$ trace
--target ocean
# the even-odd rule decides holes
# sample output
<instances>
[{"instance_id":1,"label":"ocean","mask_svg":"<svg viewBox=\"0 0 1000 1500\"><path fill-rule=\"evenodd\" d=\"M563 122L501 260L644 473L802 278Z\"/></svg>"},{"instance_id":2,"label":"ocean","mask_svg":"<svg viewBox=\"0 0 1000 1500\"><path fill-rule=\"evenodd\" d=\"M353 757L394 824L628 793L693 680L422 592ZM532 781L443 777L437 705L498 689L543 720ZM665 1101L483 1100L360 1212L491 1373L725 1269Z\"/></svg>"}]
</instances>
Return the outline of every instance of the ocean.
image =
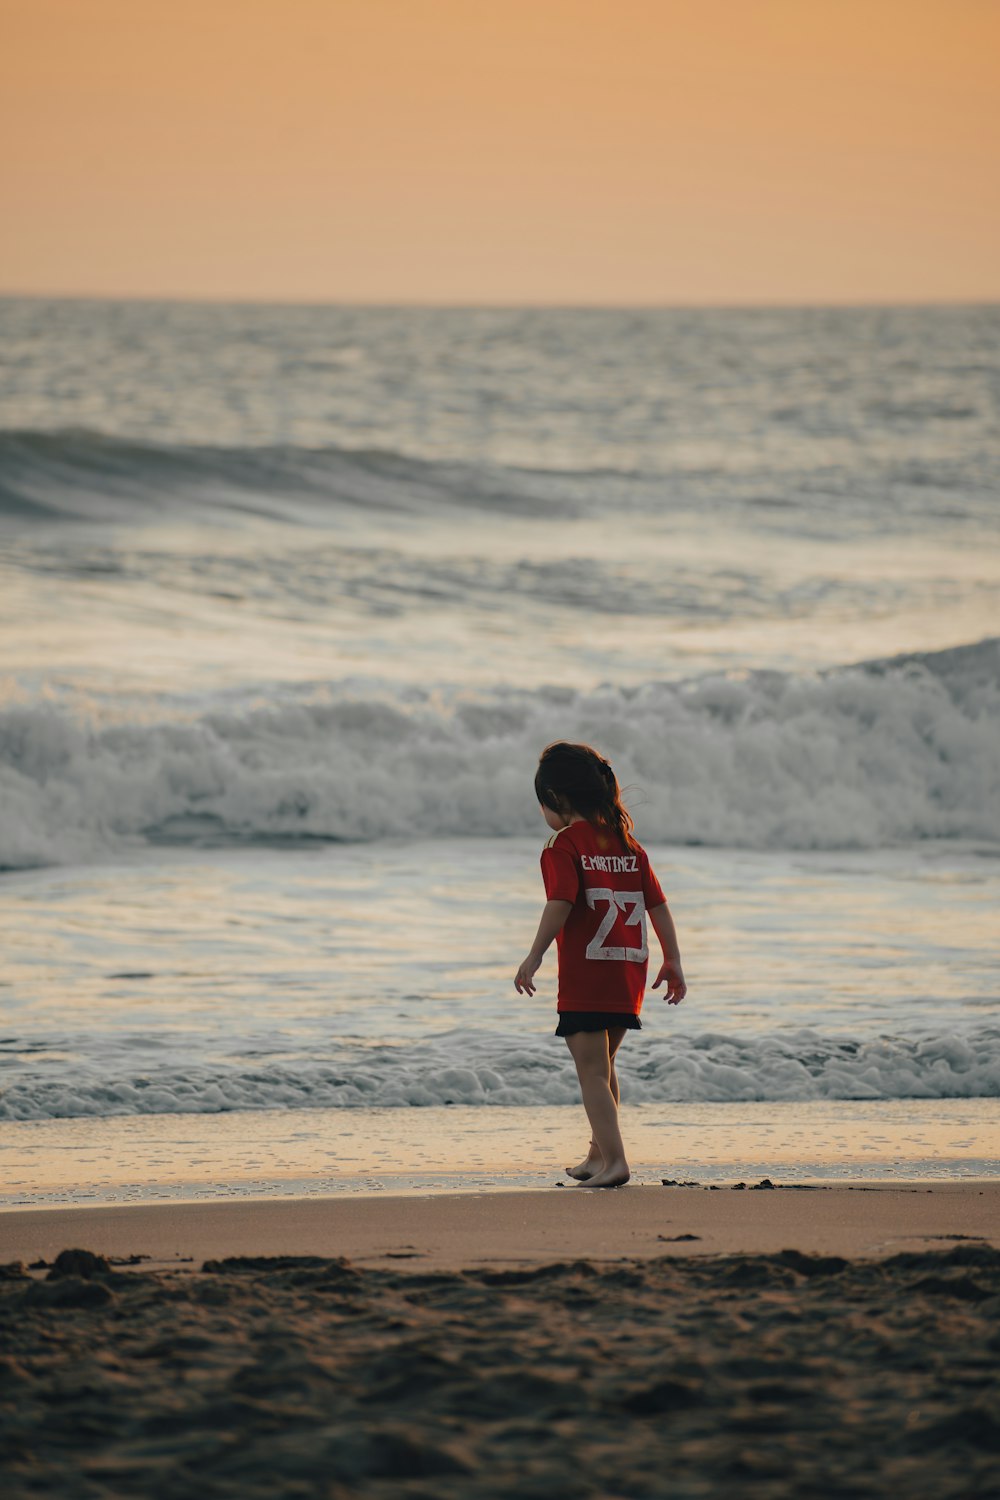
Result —
<instances>
[{"instance_id":1,"label":"ocean","mask_svg":"<svg viewBox=\"0 0 1000 1500\"><path fill-rule=\"evenodd\" d=\"M638 1180L987 1177L1000 1173L1000 1032L996 919L1000 892L1000 306L625 309L284 306L0 298L0 1206L229 1195L496 1189L554 1182L587 1143L573 1069L555 1029L554 951L532 1000L512 988L543 898L537 859L547 833L531 790L538 751L556 737L590 741L611 758L676 918L690 993L679 1008L648 992L641 1031L620 1052L624 1132Z\"/></svg>"}]
</instances>

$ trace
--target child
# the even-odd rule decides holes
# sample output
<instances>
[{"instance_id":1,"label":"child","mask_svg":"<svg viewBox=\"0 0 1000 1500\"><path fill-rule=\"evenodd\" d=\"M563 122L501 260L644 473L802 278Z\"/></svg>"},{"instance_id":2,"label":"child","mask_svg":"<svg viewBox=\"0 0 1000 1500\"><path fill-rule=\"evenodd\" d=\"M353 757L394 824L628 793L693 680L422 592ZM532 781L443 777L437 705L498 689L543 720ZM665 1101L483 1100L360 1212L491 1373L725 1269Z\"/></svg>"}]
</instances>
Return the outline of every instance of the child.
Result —
<instances>
[{"instance_id":1,"label":"child","mask_svg":"<svg viewBox=\"0 0 1000 1500\"><path fill-rule=\"evenodd\" d=\"M616 1187L628 1181L630 1173L619 1128L619 1087L613 1058L628 1029L641 1029L639 1017L647 973L647 912L664 954L653 988L666 981L666 1002L677 1005L686 993L674 924L664 896L645 852L632 835L633 821L622 804L619 785L610 764L588 745L556 742L542 751L534 786L544 818L553 832L540 857L547 900L532 947L513 980L519 993L535 994L533 978L554 937L558 947L558 1036L564 1036L575 1063L592 1135L588 1156L567 1173L589 1187Z\"/></svg>"}]
</instances>

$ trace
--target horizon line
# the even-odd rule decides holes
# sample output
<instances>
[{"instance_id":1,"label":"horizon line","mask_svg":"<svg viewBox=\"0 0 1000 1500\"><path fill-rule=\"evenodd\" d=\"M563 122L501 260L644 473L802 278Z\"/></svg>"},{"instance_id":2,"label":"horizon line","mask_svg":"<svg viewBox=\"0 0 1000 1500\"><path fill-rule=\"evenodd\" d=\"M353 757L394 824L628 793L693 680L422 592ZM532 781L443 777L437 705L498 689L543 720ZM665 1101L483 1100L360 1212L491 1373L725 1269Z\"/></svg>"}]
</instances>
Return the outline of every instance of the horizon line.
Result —
<instances>
[{"instance_id":1,"label":"horizon line","mask_svg":"<svg viewBox=\"0 0 1000 1500\"><path fill-rule=\"evenodd\" d=\"M205 293L127 293L17 291L0 289L0 301L49 301L91 303L181 304L241 307L317 307L401 310L482 311L553 310L578 311L645 311L860 310L868 308L912 308L987 307L1000 306L1000 294L983 297L931 297L919 299L802 300L617 302L607 301L464 301L446 302L429 299L376 299L244 296L228 297Z\"/></svg>"}]
</instances>

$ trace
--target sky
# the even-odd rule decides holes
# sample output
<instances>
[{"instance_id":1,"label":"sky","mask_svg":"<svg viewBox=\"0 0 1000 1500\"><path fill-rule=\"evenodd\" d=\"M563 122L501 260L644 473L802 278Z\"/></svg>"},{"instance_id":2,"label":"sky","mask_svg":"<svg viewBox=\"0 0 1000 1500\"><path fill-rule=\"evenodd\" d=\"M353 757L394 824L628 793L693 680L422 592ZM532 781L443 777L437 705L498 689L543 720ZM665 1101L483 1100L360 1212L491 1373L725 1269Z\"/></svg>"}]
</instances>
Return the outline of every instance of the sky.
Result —
<instances>
[{"instance_id":1,"label":"sky","mask_svg":"<svg viewBox=\"0 0 1000 1500\"><path fill-rule=\"evenodd\" d=\"M0 293L430 304L699 305L997 301L1000 290L1000 0L0 0Z\"/></svg>"}]
</instances>

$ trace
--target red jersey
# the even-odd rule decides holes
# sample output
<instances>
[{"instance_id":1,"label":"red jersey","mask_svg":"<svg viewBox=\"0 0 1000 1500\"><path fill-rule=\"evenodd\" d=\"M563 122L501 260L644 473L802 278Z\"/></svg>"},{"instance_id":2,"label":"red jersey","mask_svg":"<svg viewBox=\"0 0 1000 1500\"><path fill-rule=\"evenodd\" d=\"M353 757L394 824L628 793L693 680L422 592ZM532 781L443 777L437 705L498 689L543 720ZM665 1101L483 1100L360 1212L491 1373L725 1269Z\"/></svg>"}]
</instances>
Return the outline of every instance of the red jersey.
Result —
<instances>
[{"instance_id":1,"label":"red jersey","mask_svg":"<svg viewBox=\"0 0 1000 1500\"><path fill-rule=\"evenodd\" d=\"M641 1008L648 968L648 950L645 914L666 900L643 848L628 850L617 833L582 819L555 833L541 853L541 869L547 897L574 903L558 938L558 1011L620 1012L637 1015Z\"/></svg>"}]
</instances>

